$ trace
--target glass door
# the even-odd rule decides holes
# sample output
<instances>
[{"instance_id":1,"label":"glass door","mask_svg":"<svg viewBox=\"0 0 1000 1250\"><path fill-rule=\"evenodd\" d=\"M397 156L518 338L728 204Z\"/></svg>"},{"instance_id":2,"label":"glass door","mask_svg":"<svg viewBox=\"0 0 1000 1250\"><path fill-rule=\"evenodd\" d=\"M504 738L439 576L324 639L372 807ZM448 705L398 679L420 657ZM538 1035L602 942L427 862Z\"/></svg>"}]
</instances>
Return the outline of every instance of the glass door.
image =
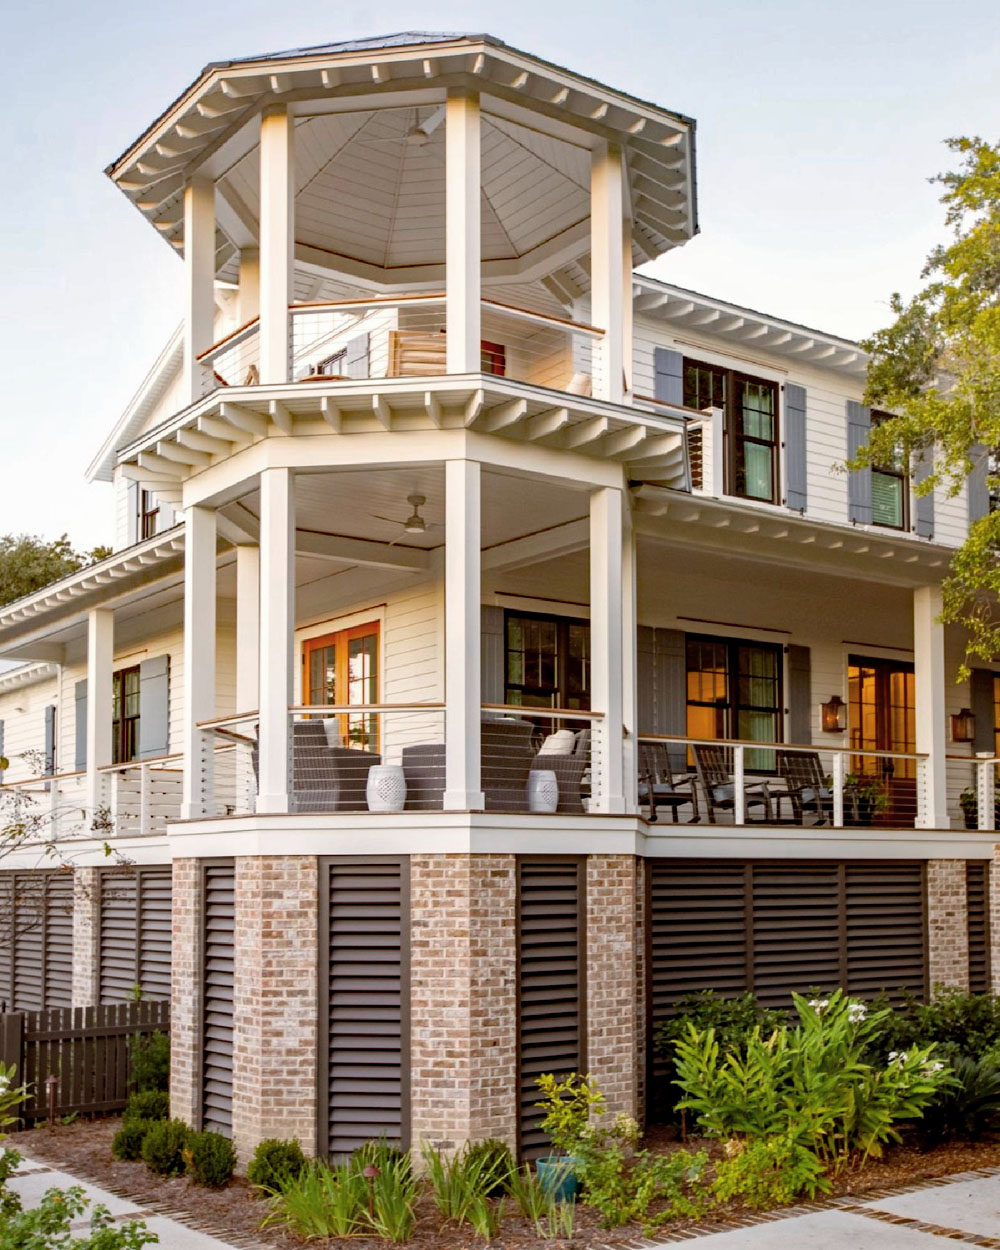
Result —
<instances>
[{"instance_id":1,"label":"glass door","mask_svg":"<svg viewBox=\"0 0 1000 1250\"><path fill-rule=\"evenodd\" d=\"M915 714L915 679L913 665L893 660L859 658L852 655L849 659L849 726L850 746L857 751L916 752ZM850 759L850 772L857 780L854 790L862 799L859 823L886 825L912 825L916 812L916 761L912 759L894 759L857 755Z\"/></svg>"},{"instance_id":2,"label":"glass door","mask_svg":"<svg viewBox=\"0 0 1000 1250\"><path fill-rule=\"evenodd\" d=\"M313 706L377 704L379 698L378 646L379 642L379 623L373 622L306 641L304 648L304 689L307 703ZM341 745L374 752L378 750L378 714L373 712L344 713L335 718Z\"/></svg>"}]
</instances>

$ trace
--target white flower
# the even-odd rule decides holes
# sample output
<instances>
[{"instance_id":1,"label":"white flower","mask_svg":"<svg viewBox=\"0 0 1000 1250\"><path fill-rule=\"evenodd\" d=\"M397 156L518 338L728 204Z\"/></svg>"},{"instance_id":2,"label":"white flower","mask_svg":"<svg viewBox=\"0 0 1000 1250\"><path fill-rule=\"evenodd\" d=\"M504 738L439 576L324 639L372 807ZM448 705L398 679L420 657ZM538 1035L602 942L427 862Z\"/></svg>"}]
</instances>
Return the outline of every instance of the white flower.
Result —
<instances>
[{"instance_id":1,"label":"white flower","mask_svg":"<svg viewBox=\"0 0 1000 1250\"><path fill-rule=\"evenodd\" d=\"M943 1062L939 1061L931 1061L924 1065L924 1070L926 1074L933 1075L943 1070L945 1066Z\"/></svg>"},{"instance_id":2,"label":"white flower","mask_svg":"<svg viewBox=\"0 0 1000 1250\"><path fill-rule=\"evenodd\" d=\"M847 1015L848 1019L851 1024L857 1024L861 1022L866 1018L867 1012L867 1008L864 1003L857 1001L852 1001L848 1004L847 1011Z\"/></svg>"},{"instance_id":3,"label":"white flower","mask_svg":"<svg viewBox=\"0 0 1000 1250\"><path fill-rule=\"evenodd\" d=\"M892 1065L903 1066L907 1060L907 1052L903 1052L891 1051L888 1056L888 1063Z\"/></svg>"},{"instance_id":4,"label":"white flower","mask_svg":"<svg viewBox=\"0 0 1000 1250\"><path fill-rule=\"evenodd\" d=\"M829 1005L829 999L814 999L809 1001L808 1006L814 1009L818 1014L822 1014L826 1010Z\"/></svg>"}]
</instances>

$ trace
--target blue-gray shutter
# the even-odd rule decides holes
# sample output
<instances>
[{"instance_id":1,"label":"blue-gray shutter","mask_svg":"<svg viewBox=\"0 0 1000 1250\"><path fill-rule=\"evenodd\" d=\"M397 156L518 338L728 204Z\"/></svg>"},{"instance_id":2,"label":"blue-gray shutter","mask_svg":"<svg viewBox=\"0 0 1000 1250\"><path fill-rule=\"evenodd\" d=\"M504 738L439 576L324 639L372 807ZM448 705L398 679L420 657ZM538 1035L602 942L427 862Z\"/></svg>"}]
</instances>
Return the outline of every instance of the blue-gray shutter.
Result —
<instances>
[{"instance_id":1,"label":"blue-gray shutter","mask_svg":"<svg viewBox=\"0 0 1000 1250\"><path fill-rule=\"evenodd\" d=\"M657 347L654 351L654 396L657 400L679 407L683 406L683 354L676 350Z\"/></svg>"},{"instance_id":2,"label":"blue-gray shutter","mask_svg":"<svg viewBox=\"0 0 1000 1250\"><path fill-rule=\"evenodd\" d=\"M637 630L637 725L639 734L652 734L656 732L656 669L655 630L648 626L639 626Z\"/></svg>"},{"instance_id":3,"label":"blue-gray shutter","mask_svg":"<svg viewBox=\"0 0 1000 1250\"><path fill-rule=\"evenodd\" d=\"M491 605L481 605L481 687L483 703L504 704L505 684L504 680L505 660L504 629L504 608Z\"/></svg>"},{"instance_id":4,"label":"blue-gray shutter","mask_svg":"<svg viewBox=\"0 0 1000 1250\"><path fill-rule=\"evenodd\" d=\"M784 415L786 504L790 508L804 513L807 505L806 397L805 387L789 383L785 387L785 411Z\"/></svg>"},{"instance_id":5,"label":"blue-gray shutter","mask_svg":"<svg viewBox=\"0 0 1000 1250\"><path fill-rule=\"evenodd\" d=\"M687 730L686 663L686 636L684 632L676 629L656 629L654 641L656 670L656 726L652 732L683 736Z\"/></svg>"},{"instance_id":6,"label":"blue-gray shutter","mask_svg":"<svg viewBox=\"0 0 1000 1250\"><path fill-rule=\"evenodd\" d=\"M166 755L169 751L169 656L163 655L141 662L140 666L138 759L148 759Z\"/></svg>"},{"instance_id":7,"label":"blue-gray shutter","mask_svg":"<svg viewBox=\"0 0 1000 1250\"><path fill-rule=\"evenodd\" d=\"M369 375L369 349L370 335L366 333L350 339L346 346L346 354L344 362L344 371L347 377L354 379L367 379Z\"/></svg>"},{"instance_id":8,"label":"blue-gray shutter","mask_svg":"<svg viewBox=\"0 0 1000 1250\"><path fill-rule=\"evenodd\" d=\"M133 481L129 481L127 491L127 545L131 546L137 542L141 536L140 529L140 483Z\"/></svg>"},{"instance_id":9,"label":"blue-gray shutter","mask_svg":"<svg viewBox=\"0 0 1000 1250\"><path fill-rule=\"evenodd\" d=\"M88 684L86 679L81 679L75 683L75 770L81 772L87 769L87 720Z\"/></svg>"},{"instance_id":10,"label":"blue-gray shutter","mask_svg":"<svg viewBox=\"0 0 1000 1250\"><path fill-rule=\"evenodd\" d=\"M994 674L991 670L973 668L970 674L970 709L975 717L974 751L979 752L988 752L992 755L995 749Z\"/></svg>"},{"instance_id":11,"label":"blue-gray shutter","mask_svg":"<svg viewBox=\"0 0 1000 1250\"><path fill-rule=\"evenodd\" d=\"M925 495L915 494L915 522L914 529L918 536L932 538L934 534L934 501L933 492ZM913 474L914 484L919 485L933 472L933 446L914 453Z\"/></svg>"},{"instance_id":12,"label":"blue-gray shutter","mask_svg":"<svg viewBox=\"0 0 1000 1250\"><path fill-rule=\"evenodd\" d=\"M789 644L788 649L788 708L789 712L788 729L789 742L793 744L807 744L811 743L812 727L812 702L810 648L801 645Z\"/></svg>"},{"instance_id":13,"label":"blue-gray shutter","mask_svg":"<svg viewBox=\"0 0 1000 1250\"><path fill-rule=\"evenodd\" d=\"M54 705L47 705L44 710L45 724L44 775L51 776L55 771L55 747L56 709Z\"/></svg>"},{"instance_id":14,"label":"blue-gray shutter","mask_svg":"<svg viewBox=\"0 0 1000 1250\"><path fill-rule=\"evenodd\" d=\"M867 468L848 470L848 516L850 521L862 524L872 524L872 503L871 470ZM870 434L870 408L850 400L846 402L847 425L847 460L853 460L863 446L867 444Z\"/></svg>"},{"instance_id":15,"label":"blue-gray shutter","mask_svg":"<svg viewBox=\"0 0 1000 1250\"><path fill-rule=\"evenodd\" d=\"M990 508L988 477L989 469L989 458L987 448L980 444L975 444L969 451L972 467L967 482L968 521L970 525L988 515Z\"/></svg>"}]
</instances>

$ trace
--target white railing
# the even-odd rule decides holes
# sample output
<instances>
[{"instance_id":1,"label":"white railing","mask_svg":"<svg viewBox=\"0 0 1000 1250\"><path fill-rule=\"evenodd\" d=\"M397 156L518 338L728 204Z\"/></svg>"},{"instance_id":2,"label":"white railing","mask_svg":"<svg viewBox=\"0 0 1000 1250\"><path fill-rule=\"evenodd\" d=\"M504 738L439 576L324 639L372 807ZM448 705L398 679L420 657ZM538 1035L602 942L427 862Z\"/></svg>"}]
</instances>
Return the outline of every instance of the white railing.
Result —
<instances>
[{"instance_id":1,"label":"white railing","mask_svg":"<svg viewBox=\"0 0 1000 1250\"><path fill-rule=\"evenodd\" d=\"M100 767L102 803L106 809L112 835L118 837L141 836L165 836L168 822L179 819L183 784L183 758L180 753Z\"/></svg>"},{"instance_id":2,"label":"white railing","mask_svg":"<svg viewBox=\"0 0 1000 1250\"><path fill-rule=\"evenodd\" d=\"M89 836L103 823L103 813L86 810L86 773L74 771L63 773L33 776L0 785L0 827L18 830L8 841L12 846L24 841L38 841Z\"/></svg>"}]
</instances>

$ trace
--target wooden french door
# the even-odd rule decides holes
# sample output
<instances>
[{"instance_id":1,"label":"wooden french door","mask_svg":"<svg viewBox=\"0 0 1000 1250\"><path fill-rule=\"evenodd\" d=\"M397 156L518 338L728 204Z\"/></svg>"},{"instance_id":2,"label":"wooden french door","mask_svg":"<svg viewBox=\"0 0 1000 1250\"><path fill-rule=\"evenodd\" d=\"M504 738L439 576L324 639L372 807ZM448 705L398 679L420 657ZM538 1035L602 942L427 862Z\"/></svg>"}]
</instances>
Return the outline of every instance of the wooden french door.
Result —
<instances>
[{"instance_id":1,"label":"wooden french door","mask_svg":"<svg viewBox=\"0 0 1000 1250\"><path fill-rule=\"evenodd\" d=\"M849 656L849 731L851 748L860 751L916 752L915 704L915 678L913 665L899 661ZM911 826L916 816L916 761L912 759L890 759L859 755L850 759L850 771L862 778L880 781L889 805L873 814L872 824Z\"/></svg>"},{"instance_id":2,"label":"wooden french door","mask_svg":"<svg viewBox=\"0 0 1000 1250\"><path fill-rule=\"evenodd\" d=\"M308 640L304 645L303 689L306 703L311 706L360 705L377 703L379 699L379 622L371 622ZM341 744L359 749L378 751L378 713L344 713L336 718Z\"/></svg>"}]
</instances>

